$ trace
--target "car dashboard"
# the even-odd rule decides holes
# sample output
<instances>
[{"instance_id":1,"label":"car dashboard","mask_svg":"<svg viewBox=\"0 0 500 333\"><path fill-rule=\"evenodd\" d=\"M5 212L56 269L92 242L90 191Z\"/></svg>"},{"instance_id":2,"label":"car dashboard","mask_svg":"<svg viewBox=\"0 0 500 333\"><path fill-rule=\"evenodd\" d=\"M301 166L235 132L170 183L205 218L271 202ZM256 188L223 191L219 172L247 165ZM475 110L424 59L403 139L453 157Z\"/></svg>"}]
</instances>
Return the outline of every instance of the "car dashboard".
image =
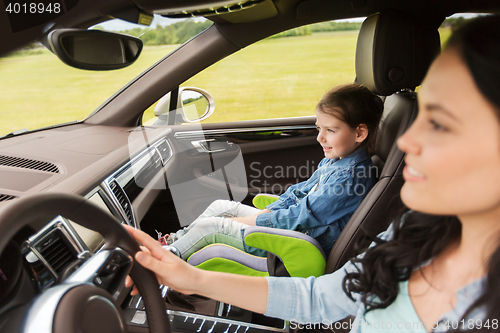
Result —
<instances>
[{"instance_id":1,"label":"car dashboard","mask_svg":"<svg viewBox=\"0 0 500 333\"><path fill-rule=\"evenodd\" d=\"M161 178L174 152L168 140L169 130L164 128L118 128L77 124L0 140L0 206L22 197L41 192L60 192L77 194L86 198L114 216L117 221L137 228L139 224L131 203L157 178ZM50 287L63 281L104 245L104 240L101 235L61 216L57 216L46 225L33 225L25 227L10 240L0 258L0 315L21 304L25 304ZM154 196L145 195L146 199L137 200L138 209L147 210L154 200Z\"/></svg>"},{"instance_id":2,"label":"car dashboard","mask_svg":"<svg viewBox=\"0 0 500 333\"><path fill-rule=\"evenodd\" d=\"M54 193L62 192L80 195L114 216L117 222L140 228L142 220L159 195L170 185L192 180L192 171L186 172L185 162L192 160L197 178L206 178L210 185L217 184L216 174L199 170L200 158L208 155L205 150L200 148L200 142L205 142L205 136L191 135L184 139L174 135L171 129L151 127L123 128L77 124L29 134L0 141L0 207L18 198L41 192ZM104 246L104 237L62 216L57 216L50 223L26 226L12 238L2 254L0 261L0 318L6 318L5 314L12 309L29 303L38 295L65 280ZM243 333L257 331L288 332L288 323L248 312L230 305L210 300L204 303L202 311L193 311L167 305L173 331L223 332L227 331ZM147 323L144 305L140 296L131 297L124 293L119 300L130 331L147 332ZM228 151L220 153L221 161L210 155L210 162L225 164L237 155L238 147L218 138L216 143ZM165 297L167 287L160 286L159 292ZM221 183L225 191L227 184Z\"/></svg>"}]
</instances>

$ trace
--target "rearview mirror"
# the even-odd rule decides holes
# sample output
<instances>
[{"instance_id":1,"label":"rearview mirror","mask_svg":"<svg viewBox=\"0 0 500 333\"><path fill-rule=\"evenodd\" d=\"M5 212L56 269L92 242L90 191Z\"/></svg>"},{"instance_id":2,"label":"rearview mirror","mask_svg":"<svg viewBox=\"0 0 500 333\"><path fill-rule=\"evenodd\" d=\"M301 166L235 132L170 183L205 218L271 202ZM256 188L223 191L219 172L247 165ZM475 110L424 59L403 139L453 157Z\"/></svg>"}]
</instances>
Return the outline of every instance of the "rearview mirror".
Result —
<instances>
[{"instance_id":1,"label":"rearview mirror","mask_svg":"<svg viewBox=\"0 0 500 333\"><path fill-rule=\"evenodd\" d=\"M142 50L143 44L140 39L131 36L97 30L59 29L50 32L42 43L65 63L70 66L81 69L92 70L110 70L123 68L132 64L138 57Z\"/></svg>"}]
</instances>

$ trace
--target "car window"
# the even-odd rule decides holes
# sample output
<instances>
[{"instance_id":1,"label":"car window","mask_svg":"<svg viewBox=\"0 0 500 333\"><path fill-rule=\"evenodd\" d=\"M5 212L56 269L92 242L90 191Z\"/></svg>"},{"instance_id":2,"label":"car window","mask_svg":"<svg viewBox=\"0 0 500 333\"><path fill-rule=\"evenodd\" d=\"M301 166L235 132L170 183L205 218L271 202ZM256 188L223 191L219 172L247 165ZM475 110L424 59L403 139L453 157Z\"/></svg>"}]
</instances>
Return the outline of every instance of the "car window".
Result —
<instances>
[{"instance_id":1,"label":"car window","mask_svg":"<svg viewBox=\"0 0 500 333\"><path fill-rule=\"evenodd\" d=\"M294 29L256 43L220 61L186 81L181 87L197 87L206 91L215 99L215 111L209 118L203 121L211 123L263 119L306 116L314 115L316 104L328 89L339 84L353 82L355 78L354 62L356 42L361 22L327 22ZM151 124L155 122L154 114L155 104L144 113L143 124Z\"/></svg>"},{"instance_id":2,"label":"car window","mask_svg":"<svg viewBox=\"0 0 500 333\"><path fill-rule=\"evenodd\" d=\"M117 25L116 22L104 22L92 28L117 31L139 37L144 41L143 51L136 62L126 68L110 71L88 71L72 68L65 64L39 43L33 43L23 48L0 57L0 111L2 118L0 125L0 136L13 132L28 130L84 119L122 87L153 64L173 51L186 41L211 25L212 21L176 20L170 19L164 23L154 24L150 27L122 23Z\"/></svg>"},{"instance_id":3,"label":"car window","mask_svg":"<svg viewBox=\"0 0 500 333\"><path fill-rule=\"evenodd\" d=\"M256 43L220 61L186 81L181 87L195 87L203 89L211 95L215 102L215 109L212 115L201 123L212 123L264 119L307 116L314 115L314 107L327 90L339 84L353 82L355 75L354 59L357 38L362 18L347 22L335 21L316 24L290 30ZM156 118L158 114L165 111L165 105L161 108L161 102L157 102L144 112L143 124L165 125L166 121ZM453 29L464 22L463 18L451 17L444 22L439 30L442 46L446 43ZM184 110L192 115L194 108ZM197 116L185 115L189 119Z\"/></svg>"}]
</instances>

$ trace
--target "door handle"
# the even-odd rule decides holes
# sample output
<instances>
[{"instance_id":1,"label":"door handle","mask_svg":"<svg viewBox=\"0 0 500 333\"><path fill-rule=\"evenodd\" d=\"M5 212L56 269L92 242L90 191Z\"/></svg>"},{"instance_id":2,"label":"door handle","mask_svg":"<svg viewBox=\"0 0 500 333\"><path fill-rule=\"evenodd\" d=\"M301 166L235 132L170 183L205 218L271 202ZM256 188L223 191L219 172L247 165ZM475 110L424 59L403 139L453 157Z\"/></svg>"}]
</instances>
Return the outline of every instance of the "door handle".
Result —
<instances>
[{"instance_id":1,"label":"door handle","mask_svg":"<svg viewBox=\"0 0 500 333\"><path fill-rule=\"evenodd\" d=\"M228 150L225 148L221 145L224 144L230 146L234 143L230 142L227 142L221 141L214 139L205 139L201 140L191 141L191 144L199 151L197 152L206 153L215 153L224 151ZM210 142L218 143L216 144L217 148L213 149L209 148L210 146Z\"/></svg>"}]
</instances>

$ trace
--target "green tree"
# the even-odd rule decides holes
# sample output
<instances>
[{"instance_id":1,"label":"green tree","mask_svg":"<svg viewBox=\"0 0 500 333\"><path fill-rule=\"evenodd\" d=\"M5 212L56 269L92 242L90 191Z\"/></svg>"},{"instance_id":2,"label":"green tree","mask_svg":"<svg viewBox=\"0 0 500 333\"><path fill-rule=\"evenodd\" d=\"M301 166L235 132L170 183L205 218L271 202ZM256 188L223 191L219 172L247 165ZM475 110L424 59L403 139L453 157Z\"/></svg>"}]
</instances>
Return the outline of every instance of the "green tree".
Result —
<instances>
[{"instance_id":1,"label":"green tree","mask_svg":"<svg viewBox=\"0 0 500 333\"><path fill-rule=\"evenodd\" d=\"M201 22L197 22L191 19L186 20L162 27L161 25L157 25L155 29L149 28L135 28L130 30L122 31L120 32L140 38L145 45L159 45L178 44L183 43L206 29L212 25L212 22L208 20Z\"/></svg>"}]
</instances>

